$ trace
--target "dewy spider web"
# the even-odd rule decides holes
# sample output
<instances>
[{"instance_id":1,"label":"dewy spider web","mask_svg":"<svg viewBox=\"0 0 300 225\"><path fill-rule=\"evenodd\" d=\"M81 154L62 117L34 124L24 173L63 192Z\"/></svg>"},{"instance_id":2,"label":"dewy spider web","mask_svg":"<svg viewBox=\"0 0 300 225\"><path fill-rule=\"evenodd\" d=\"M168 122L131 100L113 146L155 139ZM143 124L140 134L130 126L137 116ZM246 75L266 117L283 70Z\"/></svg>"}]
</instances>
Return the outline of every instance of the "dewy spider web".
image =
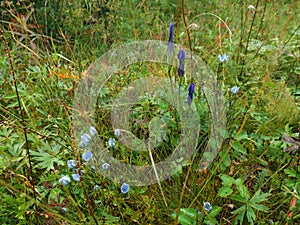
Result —
<instances>
[{"instance_id":1,"label":"dewy spider web","mask_svg":"<svg viewBox=\"0 0 300 225\"><path fill-rule=\"evenodd\" d=\"M161 97L170 102L173 107L179 112L181 123L181 138L179 143L176 148L170 156L160 162L155 164L155 172L152 166L137 166L124 163L112 157L107 148L106 149L97 135L89 147L95 156L90 163L100 175L117 182L124 181L133 186L139 186L148 185L162 181L175 174L179 170L178 161L183 165L191 158L195 150L200 126L200 121L194 105L188 106L186 99L186 95L182 90L180 96L178 89L171 90L172 86L167 78L151 76L133 81L128 89L123 89L113 103L113 111L111 115L111 119L114 129L126 130L126 132L121 132L120 141L125 145L135 151L145 151L153 146L150 144L146 146L144 142L133 136L129 129L128 121L126 118L130 109L137 100L137 97L142 95L146 92L152 93L160 89ZM142 63L153 62L177 67L177 59L168 57L167 50L168 46L167 42L148 40L150 41L139 41L123 45L108 52L103 55L90 66L81 80L75 92L74 107L73 115L75 130L75 138L79 142L83 130L88 130L88 127L95 124L93 116L97 102L97 98L98 92L113 75L118 71L130 65L138 62ZM187 56L186 63L186 74L190 74L203 91L210 109L211 125L210 135L208 145L201 160L202 169L206 168L218 154L225 131L226 118L225 111L225 101L214 77L205 64L199 57L193 55L187 50L185 50ZM103 162L111 165L108 170L101 170ZM175 52L180 50L178 46L175 46Z\"/></svg>"}]
</instances>

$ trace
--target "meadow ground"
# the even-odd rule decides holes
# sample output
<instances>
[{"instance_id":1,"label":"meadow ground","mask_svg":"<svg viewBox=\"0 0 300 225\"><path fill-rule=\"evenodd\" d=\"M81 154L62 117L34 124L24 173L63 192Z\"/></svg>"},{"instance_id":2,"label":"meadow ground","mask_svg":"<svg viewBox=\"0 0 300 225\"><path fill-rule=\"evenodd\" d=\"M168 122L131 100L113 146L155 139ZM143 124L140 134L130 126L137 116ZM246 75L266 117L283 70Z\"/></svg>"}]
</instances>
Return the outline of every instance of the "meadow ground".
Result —
<instances>
[{"instance_id":1,"label":"meadow ground","mask_svg":"<svg viewBox=\"0 0 300 225\"><path fill-rule=\"evenodd\" d=\"M175 224L256 224L265 225L300 224L300 113L300 26L299 22L300 8L297 0L274 1L270 0L242 1L193 1L154 1L116 0L44 1L1 1L0 87L0 224Z\"/></svg>"}]
</instances>

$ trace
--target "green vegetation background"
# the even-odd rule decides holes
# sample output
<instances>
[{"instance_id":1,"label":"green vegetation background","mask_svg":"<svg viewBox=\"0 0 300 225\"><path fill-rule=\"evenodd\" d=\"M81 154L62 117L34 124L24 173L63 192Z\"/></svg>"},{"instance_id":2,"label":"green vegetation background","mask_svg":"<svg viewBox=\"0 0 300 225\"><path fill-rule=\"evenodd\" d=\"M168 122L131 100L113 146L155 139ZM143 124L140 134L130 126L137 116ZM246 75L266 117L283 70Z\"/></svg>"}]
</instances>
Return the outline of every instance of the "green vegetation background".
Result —
<instances>
[{"instance_id":1,"label":"green vegetation background","mask_svg":"<svg viewBox=\"0 0 300 225\"><path fill-rule=\"evenodd\" d=\"M1 1L0 87L0 224L210 224L300 224L300 173L299 158L300 56L299 4L297 0L217 1L136 1L132 0L116 1L59 0L44 1L15 1ZM168 40L170 22L175 22L175 43L193 51L211 68L226 99L227 115L227 134L219 155L206 171L199 171L199 162L206 145L209 132L209 115L201 89L196 87L194 100L204 125L199 135L199 150L192 161L177 174L160 184L142 187L131 187L126 196L120 192L120 186L96 174L83 164L80 149L76 150L72 134L72 125L70 116L74 91L83 73L92 62L110 49L135 40ZM160 76L168 76L166 68L152 63L140 65L134 65L119 72L100 92L99 104L108 102L124 87L134 80L154 73ZM154 117L158 111L164 116L175 119L174 110L157 100L149 99L139 102L132 117L139 120ZM97 129L100 137L106 143L113 133L109 119L110 109L98 107L97 116ZM80 182L73 181L65 186L59 183L60 176L73 174L67 166L68 159L76 159L86 172ZM170 122L169 137L162 146L155 151L156 161L169 154L178 141L176 126ZM145 156L131 155L121 144L113 154L126 162L149 163ZM133 126L134 133L139 136L148 126ZM225 63L219 63L218 56L225 53L229 58ZM186 91L190 81L187 75L181 84ZM205 210L203 202L210 202L212 210ZM230 90L235 85L239 87L238 94L233 94ZM171 76L177 81L176 67ZM99 190L94 189L95 185L100 186Z\"/></svg>"}]
</instances>

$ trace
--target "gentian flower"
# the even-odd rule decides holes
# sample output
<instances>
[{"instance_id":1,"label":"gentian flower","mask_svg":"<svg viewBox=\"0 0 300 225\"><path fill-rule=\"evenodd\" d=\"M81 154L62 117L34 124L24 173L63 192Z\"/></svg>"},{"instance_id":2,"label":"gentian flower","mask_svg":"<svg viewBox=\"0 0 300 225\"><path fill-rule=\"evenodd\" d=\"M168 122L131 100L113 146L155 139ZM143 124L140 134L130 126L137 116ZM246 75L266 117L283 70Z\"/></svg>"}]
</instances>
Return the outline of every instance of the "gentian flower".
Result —
<instances>
[{"instance_id":1,"label":"gentian flower","mask_svg":"<svg viewBox=\"0 0 300 225\"><path fill-rule=\"evenodd\" d=\"M70 178L67 176L63 176L63 177L59 179L59 183L64 184L62 185L66 185L71 182Z\"/></svg>"},{"instance_id":2,"label":"gentian flower","mask_svg":"<svg viewBox=\"0 0 300 225\"><path fill-rule=\"evenodd\" d=\"M253 5L249 5L248 8L248 9L252 11L256 9L255 8Z\"/></svg>"},{"instance_id":3,"label":"gentian flower","mask_svg":"<svg viewBox=\"0 0 300 225\"><path fill-rule=\"evenodd\" d=\"M76 161L74 160L69 160L68 159L67 164L70 169L72 169L76 168Z\"/></svg>"},{"instance_id":4,"label":"gentian flower","mask_svg":"<svg viewBox=\"0 0 300 225\"><path fill-rule=\"evenodd\" d=\"M87 162L91 160L93 157L93 153L89 151L87 151L83 153L82 156L83 160Z\"/></svg>"},{"instance_id":5,"label":"gentian flower","mask_svg":"<svg viewBox=\"0 0 300 225\"><path fill-rule=\"evenodd\" d=\"M171 21L169 29L169 33L168 48L168 55L172 56L174 53L174 23L172 22Z\"/></svg>"},{"instance_id":6,"label":"gentian flower","mask_svg":"<svg viewBox=\"0 0 300 225\"><path fill-rule=\"evenodd\" d=\"M231 91L233 94L237 94L239 90L239 87L235 86L234 85L231 89Z\"/></svg>"},{"instance_id":7,"label":"gentian flower","mask_svg":"<svg viewBox=\"0 0 300 225\"><path fill-rule=\"evenodd\" d=\"M121 186L121 191L124 195L125 194L129 191L130 187L127 183L123 183Z\"/></svg>"},{"instance_id":8,"label":"gentian flower","mask_svg":"<svg viewBox=\"0 0 300 225\"><path fill-rule=\"evenodd\" d=\"M95 136L97 133L97 131L95 127L91 126L90 125L89 131L91 135L91 136Z\"/></svg>"},{"instance_id":9,"label":"gentian flower","mask_svg":"<svg viewBox=\"0 0 300 225\"><path fill-rule=\"evenodd\" d=\"M218 55L218 58L221 63L222 63L228 60L228 58L225 52L223 55Z\"/></svg>"},{"instance_id":10,"label":"gentian flower","mask_svg":"<svg viewBox=\"0 0 300 225\"><path fill-rule=\"evenodd\" d=\"M110 166L110 164L108 163L104 163L103 165L102 163L102 168L103 170L107 170Z\"/></svg>"},{"instance_id":11,"label":"gentian flower","mask_svg":"<svg viewBox=\"0 0 300 225\"><path fill-rule=\"evenodd\" d=\"M79 174L72 174L72 178L76 181L80 181L80 177Z\"/></svg>"},{"instance_id":12,"label":"gentian flower","mask_svg":"<svg viewBox=\"0 0 300 225\"><path fill-rule=\"evenodd\" d=\"M97 191L101 188L100 187L99 185L95 185L93 189L96 191Z\"/></svg>"},{"instance_id":13,"label":"gentian flower","mask_svg":"<svg viewBox=\"0 0 300 225\"><path fill-rule=\"evenodd\" d=\"M195 88L194 83L192 83L189 88L188 90L189 92L187 101L189 105L192 103L193 96L194 90L194 86Z\"/></svg>"},{"instance_id":14,"label":"gentian flower","mask_svg":"<svg viewBox=\"0 0 300 225\"><path fill-rule=\"evenodd\" d=\"M184 75L184 67L185 53L183 49L181 49L178 54L179 65L178 70L178 76L180 76L180 77Z\"/></svg>"},{"instance_id":15,"label":"gentian flower","mask_svg":"<svg viewBox=\"0 0 300 225\"><path fill-rule=\"evenodd\" d=\"M88 145L89 144L83 141L80 142L80 147L82 148L86 148Z\"/></svg>"},{"instance_id":16,"label":"gentian flower","mask_svg":"<svg viewBox=\"0 0 300 225\"><path fill-rule=\"evenodd\" d=\"M114 132L115 137L116 136L120 136L121 132L120 134L120 129L115 129Z\"/></svg>"},{"instance_id":17,"label":"gentian flower","mask_svg":"<svg viewBox=\"0 0 300 225\"><path fill-rule=\"evenodd\" d=\"M91 140L91 138L89 134L85 133L81 136L81 141L86 142L84 143L89 143Z\"/></svg>"},{"instance_id":18,"label":"gentian flower","mask_svg":"<svg viewBox=\"0 0 300 225\"><path fill-rule=\"evenodd\" d=\"M210 210L211 212L212 207L210 203L208 202L204 202L204 209L209 212Z\"/></svg>"},{"instance_id":19,"label":"gentian flower","mask_svg":"<svg viewBox=\"0 0 300 225\"><path fill-rule=\"evenodd\" d=\"M114 138L110 138L108 141L109 148L110 147L116 148L115 147L115 139Z\"/></svg>"}]
</instances>

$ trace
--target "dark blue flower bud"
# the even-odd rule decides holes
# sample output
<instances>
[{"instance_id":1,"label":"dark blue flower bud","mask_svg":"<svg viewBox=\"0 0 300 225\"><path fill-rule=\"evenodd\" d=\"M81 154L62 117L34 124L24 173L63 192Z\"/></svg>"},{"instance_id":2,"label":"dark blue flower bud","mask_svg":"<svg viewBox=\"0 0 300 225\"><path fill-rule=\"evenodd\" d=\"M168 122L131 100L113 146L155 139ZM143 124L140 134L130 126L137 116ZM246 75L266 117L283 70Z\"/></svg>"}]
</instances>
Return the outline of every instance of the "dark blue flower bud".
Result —
<instances>
[{"instance_id":1,"label":"dark blue flower bud","mask_svg":"<svg viewBox=\"0 0 300 225\"><path fill-rule=\"evenodd\" d=\"M184 66L185 54L184 50L181 49L178 54L179 65L178 72L178 76L180 76L180 77L184 75Z\"/></svg>"},{"instance_id":2,"label":"dark blue flower bud","mask_svg":"<svg viewBox=\"0 0 300 225\"><path fill-rule=\"evenodd\" d=\"M174 52L174 24L172 21L170 24L169 33L168 48L168 54L169 56L173 56Z\"/></svg>"},{"instance_id":3,"label":"dark blue flower bud","mask_svg":"<svg viewBox=\"0 0 300 225\"><path fill-rule=\"evenodd\" d=\"M170 23L169 34L169 38L168 42L170 42L174 43L174 38L173 40L174 34L174 23L172 22Z\"/></svg>"},{"instance_id":4,"label":"dark blue flower bud","mask_svg":"<svg viewBox=\"0 0 300 225\"><path fill-rule=\"evenodd\" d=\"M178 60L180 61L184 61L185 59L185 53L183 49L181 49L178 54Z\"/></svg>"},{"instance_id":5,"label":"dark blue flower bud","mask_svg":"<svg viewBox=\"0 0 300 225\"><path fill-rule=\"evenodd\" d=\"M192 103L193 95L195 86L194 83L192 83L189 88L188 90L189 92L188 96L188 100L187 101L189 105Z\"/></svg>"}]
</instances>

